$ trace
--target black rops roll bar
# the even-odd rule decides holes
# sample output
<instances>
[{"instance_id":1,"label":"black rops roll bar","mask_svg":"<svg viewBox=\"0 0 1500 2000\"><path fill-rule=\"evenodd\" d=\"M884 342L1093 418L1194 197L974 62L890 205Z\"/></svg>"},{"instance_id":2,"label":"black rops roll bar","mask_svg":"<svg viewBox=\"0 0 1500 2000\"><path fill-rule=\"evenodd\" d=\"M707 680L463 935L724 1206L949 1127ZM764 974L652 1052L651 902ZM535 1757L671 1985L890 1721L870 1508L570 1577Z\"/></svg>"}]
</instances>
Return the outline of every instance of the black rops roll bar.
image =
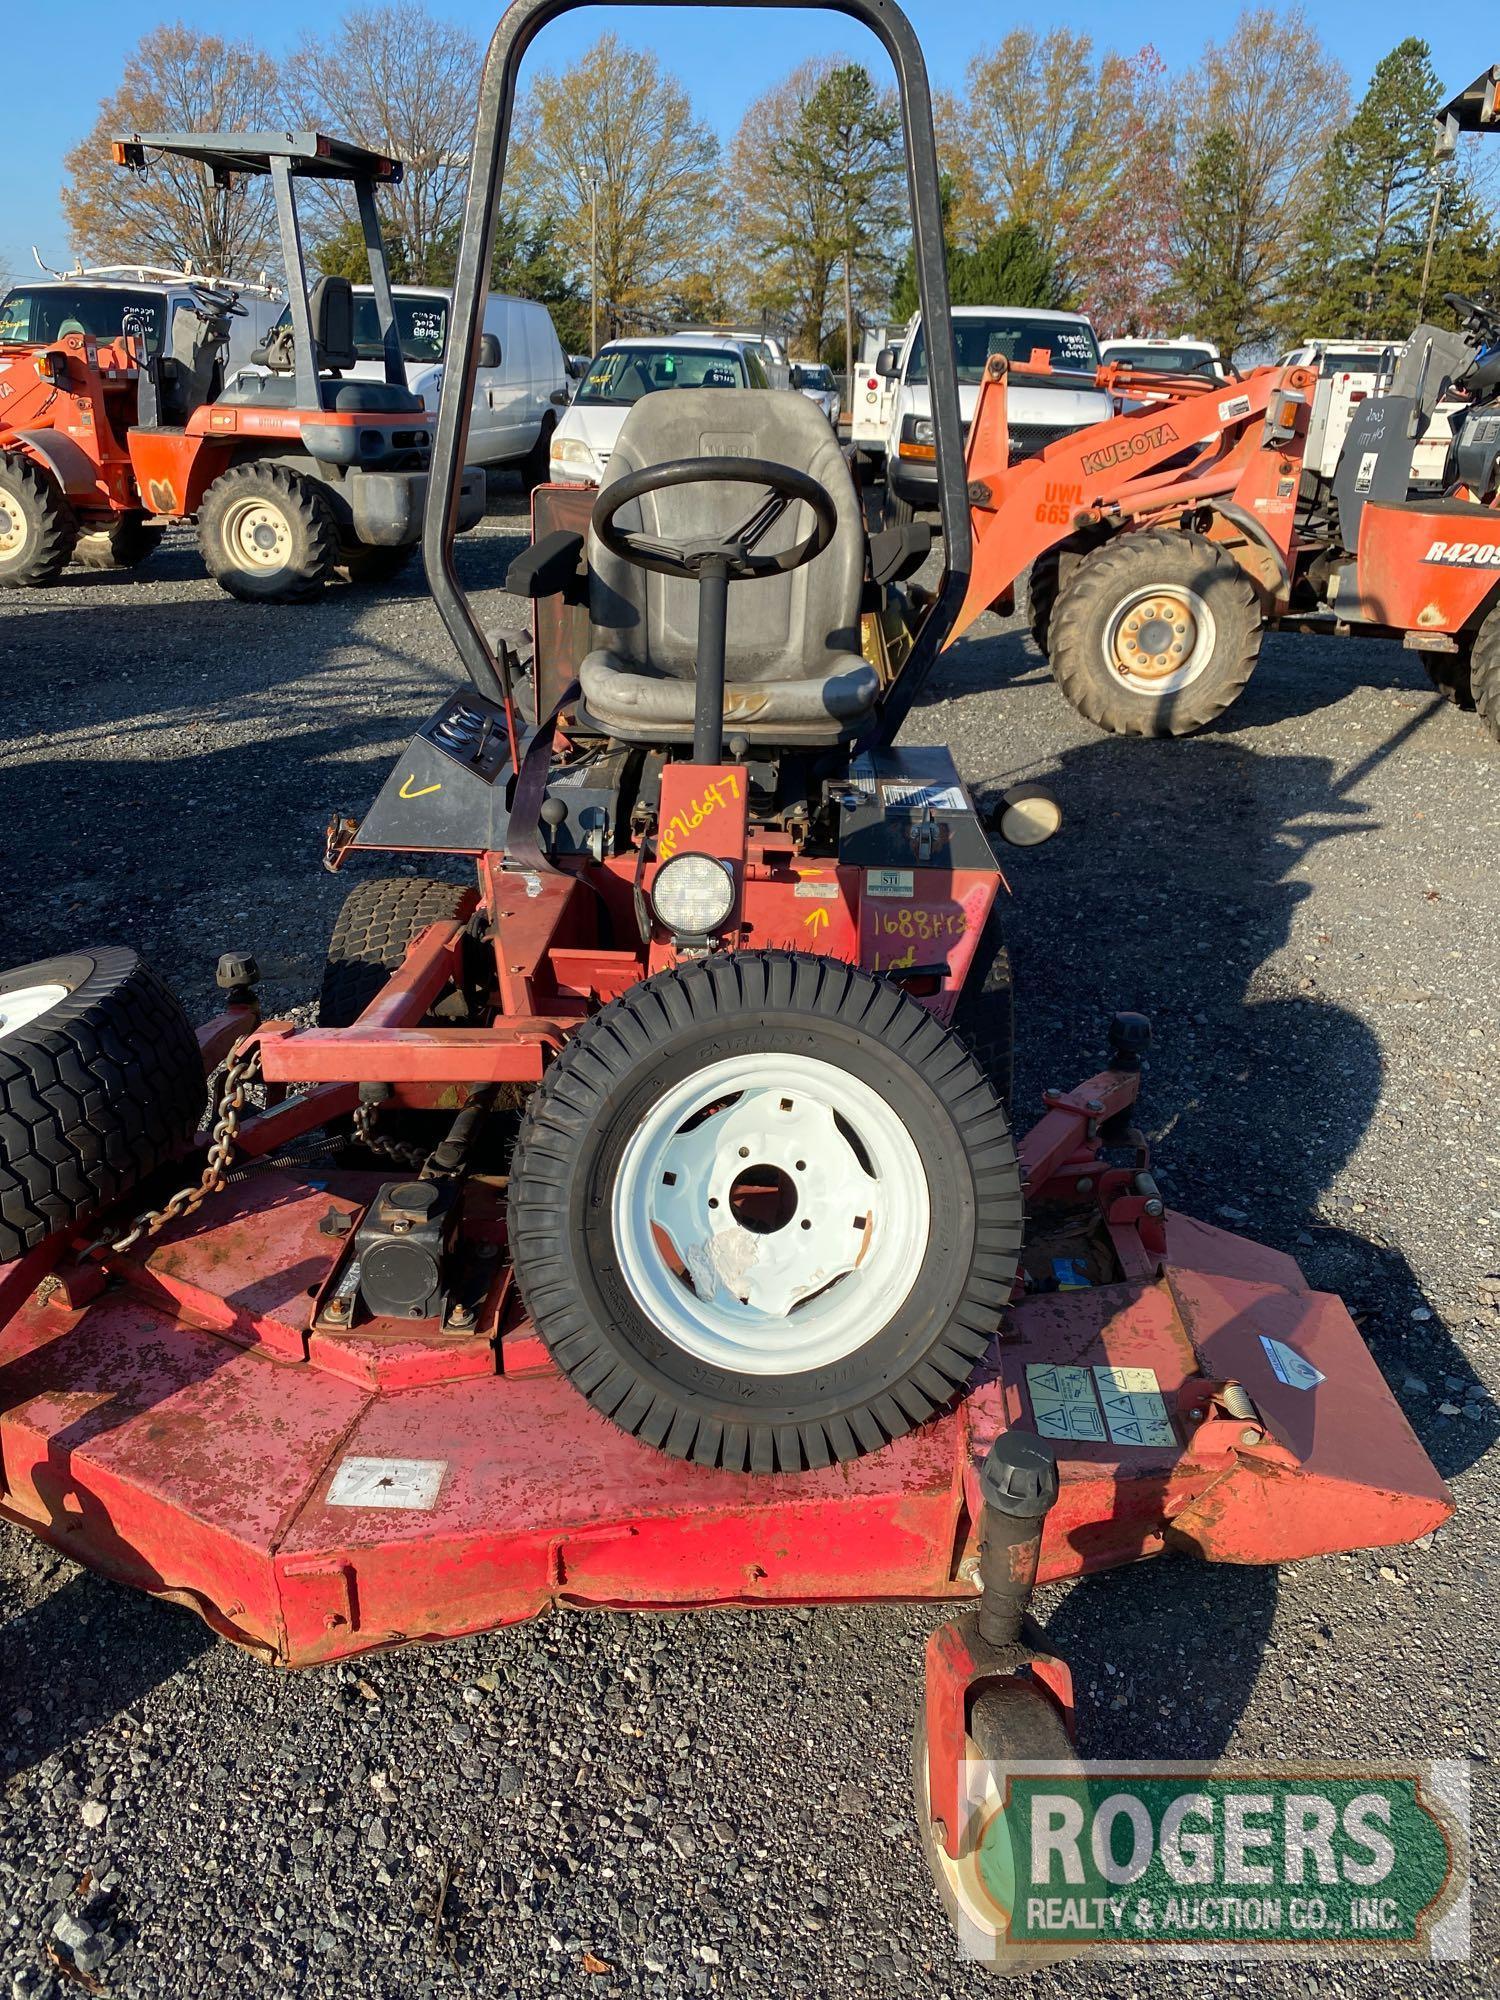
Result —
<instances>
[{"instance_id":1,"label":"black rops roll bar","mask_svg":"<svg viewBox=\"0 0 1500 2000\"><path fill-rule=\"evenodd\" d=\"M521 63L534 37L547 24L590 0L514 0L496 27L483 67L435 439L422 543L429 588L465 669L480 692L495 701L505 698L507 677L457 578L453 557L458 508L499 203ZM902 673L883 696L874 727L860 739L867 744L893 739L938 656L966 594L972 555L956 362L951 340L928 337L927 358L946 564L942 584ZM930 86L920 45L911 23L893 0L801 0L810 9L841 13L869 27L892 59L900 99L913 230L913 250L923 322L929 329L948 325L950 314ZM640 0L649 7L696 5L769 8L779 0Z\"/></svg>"}]
</instances>

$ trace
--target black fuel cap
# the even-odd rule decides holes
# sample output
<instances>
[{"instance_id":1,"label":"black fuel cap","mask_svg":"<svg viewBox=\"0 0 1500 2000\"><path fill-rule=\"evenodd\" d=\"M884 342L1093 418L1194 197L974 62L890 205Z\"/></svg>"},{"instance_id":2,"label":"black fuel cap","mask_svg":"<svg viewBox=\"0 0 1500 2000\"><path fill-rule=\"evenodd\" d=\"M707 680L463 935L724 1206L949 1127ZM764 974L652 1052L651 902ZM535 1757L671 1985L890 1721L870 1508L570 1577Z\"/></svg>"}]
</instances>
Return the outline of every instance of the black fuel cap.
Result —
<instances>
[{"instance_id":1,"label":"black fuel cap","mask_svg":"<svg viewBox=\"0 0 1500 2000\"><path fill-rule=\"evenodd\" d=\"M1058 1495L1058 1475L1055 1455L1049 1442L1034 1434L1010 1429L997 1438L988 1451L979 1478L984 1502L1006 1515L1023 1518L1040 1518L1048 1512Z\"/></svg>"},{"instance_id":2,"label":"black fuel cap","mask_svg":"<svg viewBox=\"0 0 1500 2000\"><path fill-rule=\"evenodd\" d=\"M387 1205L403 1213L419 1216L431 1215L440 1200L440 1191L434 1182L413 1182L392 1187L388 1192L386 1198Z\"/></svg>"}]
</instances>

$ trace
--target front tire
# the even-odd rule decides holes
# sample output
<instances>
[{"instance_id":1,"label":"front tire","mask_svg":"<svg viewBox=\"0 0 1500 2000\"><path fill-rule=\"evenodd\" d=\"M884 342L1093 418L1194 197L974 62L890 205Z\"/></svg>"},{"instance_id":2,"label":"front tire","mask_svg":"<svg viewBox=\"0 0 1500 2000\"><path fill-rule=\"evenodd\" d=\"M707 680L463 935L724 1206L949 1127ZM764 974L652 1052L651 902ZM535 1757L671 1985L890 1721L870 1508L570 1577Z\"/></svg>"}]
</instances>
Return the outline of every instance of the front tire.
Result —
<instances>
[{"instance_id":1,"label":"front tire","mask_svg":"<svg viewBox=\"0 0 1500 2000\"><path fill-rule=\"evenodd\" d=\"M0 587L40 586L56 581L72 558L78 535L76 516L53 476L20 454L0 456Z\"/></svg>"},{"instance_id":2,"label":"front tire","mask_svg":"<svg viewBox=\"0 0 1500 2000\"><path fill-rule=\"evenodd\" d=\"M1165 529L1123 534L1085 558L1058 591L1048 630L1048 658L1059 687L1081 715L1109 733L1154 736L1191 734L1218 718L1242 692L1258 659L1265 625L1256 589L1230 556L1202 536Z\"/></svg>"},{"instance_id":3,"label":"front tire","mask_svg":"<svg viewBox=\"0 0 1500 2000\"><path fill-rule=\"evenodd\" d=\"M250 602L299 602L315 596L329 579L340 557L333 514L314 483L272 462L233 467L210 486L199 511L199 543L210 574L229 594Z\"/></svg>"},{"instance_id":4,"label":"front tire","mask_svg":"<svg viewBox=\"0 0 1500 2000\"><path fill-rule=\"evenodd\" d=\"M536 443L518 468L524 491L529 495L538 486L548 481L550 476L550 445L556 426L555 419L544 420Z\"/></svg>"},{"instance_id":5,"label":"front tire","mask_svg":"<svg viewBox=\"0 0 1500 2000\"><path fill-rule=\"evenodd\" d=\"M961 1389L989 1345L1012 1287L1023 1232L1019 1171L1006 1117L994 1090L961 1042L896 987L837 961L780 952L739 952L673 968L634 988L579 1027L530 1099L511 1166L509 1231L516 1278L530 1313L558 1363L605 1417L672 1456L737 1471L796 1472L871 1452L930 1418Z\"/></svg>"},{"instance_id":6,"label":"front tire","mask_svg":"<svg viewBox=\"0 0 1500 2000\"><path fill-rule=\"evenodd\" d=\"M321 983L317 1020L320 1027L350 1027L386 984L422 931L437 921L466 921L477 903L476 889L441 880L402 877L374 879L357 884L346 898L334 926Z\"/></svg>"},{"instance_id":7,"label":"front tire","mask_svg":"<svg viewBox=\"0 0 1500 2000\"><path fill-rule=\"evenodd\" d=\"M1475 636L1470 657L1470 680L1474 705L1483 724L1494 739L1500 742L1500 600L1490 610Z\"/></svg>"}]
</instances>

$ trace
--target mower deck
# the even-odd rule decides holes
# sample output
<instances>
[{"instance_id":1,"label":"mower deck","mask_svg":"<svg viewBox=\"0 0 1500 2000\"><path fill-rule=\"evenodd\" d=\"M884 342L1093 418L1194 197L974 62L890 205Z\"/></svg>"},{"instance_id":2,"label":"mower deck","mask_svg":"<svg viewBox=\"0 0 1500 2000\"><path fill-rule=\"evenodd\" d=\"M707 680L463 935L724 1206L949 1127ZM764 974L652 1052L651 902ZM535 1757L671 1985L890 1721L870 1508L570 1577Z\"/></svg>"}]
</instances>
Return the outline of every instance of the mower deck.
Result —
<instances>
[{"instance_id":1,"label":"mower deck","mask_svg":"<svg viewBox=\"0 0 1500 2000\"><path fill-rule=\"evenodd\" d=\"M629 1436L590 1408L556 1369L515 1300L498 1223L486 1241L487 1184L476 1182L468 1227L479 1246L472 1328L338 1322L351 1224L381 1177L265 1169L218 1195L197 1216L99 1267L64 1265L0 1333L0 1513L91 1568L194 1607L220 1633L285 1666L518 1622L557 1604L644 1609L975 1597L980 1464L1002 1429L1034 1429L1056 1444L1061 1491L1043 1529L1039 1576L1052 1581L1179 1547L1217 1561L1262 1563L1412 1539L1444 1520L1453 1506L1338 1299L1309 1290L1292 1259L1154 1206L1077 1138L1106 1075L1057 1101L1024 1147L1042 1225L1026 1259L1032 1282L1066 1284L1022 1298L958 1406L869 1458L795 1475L731 1473L677 1461Z\"/></svg>"}]
</instances>

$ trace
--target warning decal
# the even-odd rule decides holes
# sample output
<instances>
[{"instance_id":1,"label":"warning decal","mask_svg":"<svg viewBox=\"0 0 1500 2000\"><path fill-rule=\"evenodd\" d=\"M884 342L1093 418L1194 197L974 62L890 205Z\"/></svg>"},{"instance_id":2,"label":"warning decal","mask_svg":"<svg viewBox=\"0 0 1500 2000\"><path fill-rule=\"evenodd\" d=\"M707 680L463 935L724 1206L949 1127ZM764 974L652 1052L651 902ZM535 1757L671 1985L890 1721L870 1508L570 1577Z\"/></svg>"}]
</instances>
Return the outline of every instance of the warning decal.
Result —
<instances>
[{"instance_id":1,"label":"warning decal","mask_svg":"<svg viewBox=\"0 0 1500 2000\"><path fill-rule=\"evenodd\" d=\"M1154 1371L1145 1367L1123 1368L1096 1366L1093 1371L1112 1440L1118 1443L1168 1448L1177 1442Z\"/></svg>"},{"instance_id":2,"label":"warning decal","mask_svg":"<svg viewBox=\"0 0 1500 2000\"><path fill-rule=\"evenodd\" d=\"M1028 1390L1038 1433L1043 1436L1114 1444L1135 1448L1173 1448L1177 1441L1155 1373L1151 1369L1028 1364L1026 1370Z\"/></svg>"}]
</instances>

